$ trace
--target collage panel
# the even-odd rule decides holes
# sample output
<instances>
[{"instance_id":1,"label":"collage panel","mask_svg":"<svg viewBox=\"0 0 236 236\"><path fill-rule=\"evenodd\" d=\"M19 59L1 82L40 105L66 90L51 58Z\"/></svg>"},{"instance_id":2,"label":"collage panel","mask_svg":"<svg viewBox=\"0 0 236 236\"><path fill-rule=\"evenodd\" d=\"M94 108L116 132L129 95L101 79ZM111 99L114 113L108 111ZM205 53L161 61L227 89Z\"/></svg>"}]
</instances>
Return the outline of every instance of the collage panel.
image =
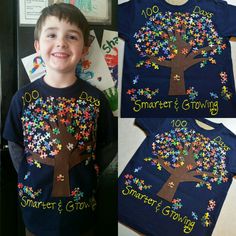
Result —
<instances>
[{"instance_id":1,"label":"collage panel","mask_svg":"<svg viewBox=\"0 0 236 236\"><path fill-rule=\"evenodd\" d=\"M235 5L234 0L222 1L187 0L179 1L168 0L150 1L120 0L118 10L118 27L119 35L125 43L124 50L122 81L121 104L121 118L144 117L236 117L235 81L233 71L235 67L235 51L236 47L235 39L230 38L236 35L236 28L234 23Z\"/></svg>"},{"instance_id":2,"label":"collage panel","mask_svg":"<svg viewBox=\"0 0 236 236\"><path fill-rule=\"evenodd\" d=\"M117 180L118 158L118 57L117 0L10 0L1 2L0 13L0 236L74 236L117 235Z\"/></svg>"},{"instance_id":3,"label":"collage panel","mask_svg":"<svg viewBox=\"0 0 236 236\"><path fill-rule=\"evenodd\" d=\"M160 236L181 235L210 235L214 236L227 235L234 236L235 202L235 180L236 162L235 158L236 126L236 118L213 118L209 119L201 118L128 118L119 120L119 146L118 213L119 226L118 231L118 236L156 235Z\"/></svg>"}]
</instances>

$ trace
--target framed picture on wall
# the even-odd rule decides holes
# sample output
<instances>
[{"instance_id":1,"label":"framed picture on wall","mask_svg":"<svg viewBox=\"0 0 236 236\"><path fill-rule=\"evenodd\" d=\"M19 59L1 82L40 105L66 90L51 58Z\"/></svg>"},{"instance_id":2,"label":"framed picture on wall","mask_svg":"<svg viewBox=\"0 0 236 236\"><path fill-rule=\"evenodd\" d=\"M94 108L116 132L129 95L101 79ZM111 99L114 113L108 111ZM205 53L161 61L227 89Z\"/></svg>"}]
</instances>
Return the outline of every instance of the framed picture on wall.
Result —
<instances>
[{"instance_id":1,"label":"framed picture on wall","mask_svg":"<svg viewBox=\"0 0 236 236\"><path fill-rule=\"evenodd\" d=\"M81 10L89 22L90 24L103 25L110 25L111 23L112 15L111 11L112 7L112 0L22 0L20 1L19 2L19 20L20 26L34 26L36 23L41 13L42 9L52 4L61 2L73 4Z\"/></svg>"},{"instance_id":2,"label":"framed picture on wall","mask_svg":"<svg viewBox=\"0 0 236 236\"><path fill-rule=\"evenodd\" d=\"M19 22L20 26L31 26L35 25L41 13L42 9L48 6L48 0L20 0L19 3Z\"/></svg>"},{"instance_id":3,"label":"framed picture on wall","mask_svg":"<svg viewBox=\"0 0 236 236\"><path fill-rule=\"evenodd\" d=\"M69 3L74 5L80 9L83 13L89 22L89 23L94 24L108 25L111 24L111 20L112 16L111 12L112 6L112 0L48 0L48 5L60 2Z\"/></svg>"}]
</instances>

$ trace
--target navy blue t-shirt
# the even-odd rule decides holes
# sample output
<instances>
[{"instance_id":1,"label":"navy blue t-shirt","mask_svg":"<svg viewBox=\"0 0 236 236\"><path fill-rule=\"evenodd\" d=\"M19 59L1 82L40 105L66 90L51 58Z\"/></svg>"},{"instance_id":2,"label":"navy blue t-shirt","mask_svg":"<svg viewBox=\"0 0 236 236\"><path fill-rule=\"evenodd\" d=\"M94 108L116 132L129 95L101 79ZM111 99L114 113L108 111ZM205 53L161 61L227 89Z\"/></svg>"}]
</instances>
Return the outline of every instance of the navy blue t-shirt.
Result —
<instances>
[{"instance_id":1,"label":"navy blue t-shirt","mask_svg":"<svg viewBox=\"0 0 236 236\"><path fill-rule=\"evenodd\" d=\"M112 114L107 101L102 92L83 81L78 79L72 86L64 88L54 88L47 85L42 78L18 90L13 98L6 121L4 132L4 138L10 141L20 144L24 147L24 157L21 163L18 175L18 191L20 204L23 214L24 222L28 230L38 236L78 235L87 231L94 226L94 220L96 204L95 196L97 183L97 176L99 160L96 157L97 149L102 147L110 142L113 136L112 129Z\"/></svg>"},{"instance_id":2,"label":"navy blue t-shirt","mask_svg":"<svg viewBox=\"0 0 236 236\"><path fill-rule=\"evenodd\" d=\"M119 177L118 190L118 208L119 221L146 235L161 236L183 235L200 236L206 236L211 235L230 186L232 182L232 179L236 172L236 136L221 124L217 124L201 118L200 121L211 126L212 130L207 130L198 125L197 121L191 118L185 119L180 118L156 119L137 118L136 123L147 135L145 139L127 165Z\"/></svg>"},{"instance_id":3,"label":"navy blue t-shirt","mask_svg":"<svg viewBox=\"0 0 236 236\"><path fill-rule=\"evenodd\" d=\"M119 36L125 40L125 50L122 83L121 117L168 117L169 115L177 117L236 117L236 102L230 43L229 40L230 36L236 36L236 26L235 22L236 6L229 5L223 0L190 0L182 6L175 6L168 3L164 0L133 0L119 5L119 21L118 26Z\"/></svg>"}]
</instances>

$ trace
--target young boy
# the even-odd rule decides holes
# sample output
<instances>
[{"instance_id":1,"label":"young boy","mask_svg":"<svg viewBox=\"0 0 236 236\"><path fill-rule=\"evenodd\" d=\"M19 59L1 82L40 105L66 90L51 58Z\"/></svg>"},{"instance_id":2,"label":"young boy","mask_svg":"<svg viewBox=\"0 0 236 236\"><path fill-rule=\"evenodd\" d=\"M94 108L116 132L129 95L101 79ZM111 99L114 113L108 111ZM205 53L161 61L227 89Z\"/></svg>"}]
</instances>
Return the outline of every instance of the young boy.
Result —
<instances>
[{"instance_id":1,"label":"young boy","mask_svg":"<svg viewBox=\"0 0 236 236\"><path fill-rule=\"evenodd\" d=\"M95 158L98 151L112 140L112 115L107 101L100 91L75 76L75 69L77 64L87 51L89 36L89 29L87 21L79 9L70 4L58 3L44 9L36 25L35 32L35 48L37 52L43 59L46 66L46 76L20 89L13 98L9 111L3 136L9 141L9 148L14 165L18 173L18 187L19 199L25 225L27 229L27 235L46 236L56 236L93 235L96 202L95 196L99 159Z\"/></svg>"}]
</instances>

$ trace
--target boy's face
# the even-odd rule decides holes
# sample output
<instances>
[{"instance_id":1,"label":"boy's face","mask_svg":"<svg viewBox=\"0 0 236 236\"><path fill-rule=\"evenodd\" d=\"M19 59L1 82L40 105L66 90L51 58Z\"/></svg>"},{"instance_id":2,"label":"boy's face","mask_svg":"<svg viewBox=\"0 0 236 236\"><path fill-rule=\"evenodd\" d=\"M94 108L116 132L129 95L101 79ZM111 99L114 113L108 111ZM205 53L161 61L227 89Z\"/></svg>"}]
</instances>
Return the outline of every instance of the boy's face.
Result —
<instances>
[{"instance_id":1,"label":"boy's face","mask_svg":"<svg viewBox=\"0 0 236 236\"><path fill-rule=\"evenodd\" d=\"M84 40L83 35L80 29L75 25L67 22L63 20L59 21L58 17L48 16L42 28L39 40L36 40L34 45L36 50L42 57L46 66L47 72L71 73L75 73L75 69L77 64L80 60L86 53L87 49L84 45Z\"/></svg>"}]
</instances>

